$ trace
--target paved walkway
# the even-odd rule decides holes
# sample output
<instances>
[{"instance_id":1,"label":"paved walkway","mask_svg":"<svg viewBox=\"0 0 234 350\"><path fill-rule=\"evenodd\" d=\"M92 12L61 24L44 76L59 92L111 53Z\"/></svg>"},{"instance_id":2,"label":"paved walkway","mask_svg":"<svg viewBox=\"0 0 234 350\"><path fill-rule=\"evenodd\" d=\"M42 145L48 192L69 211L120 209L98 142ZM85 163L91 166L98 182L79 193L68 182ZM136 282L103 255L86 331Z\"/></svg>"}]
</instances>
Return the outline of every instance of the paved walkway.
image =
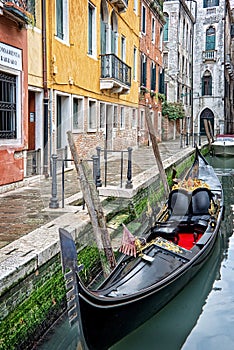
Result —
<instances>
[{"instance_id":1,"label":"paved walkway","mask_svg":"<svg viewBox=\"0 0 234 350\"><path fill-rule=\"evenodd\" d=\"M30 178L23 182L24 186L20 188L4 193L0 194L0 248L1 248L14 241L26 234L46 224L54 219L59 217L65 213L68 208L62 208L61 199L61 175L58 176L58 192L59 208L52 210L48 208L51 196L51 178L46 179L43 175ZM132 181L134 185L134 177L144 171L154 167L156 163L151 145L148 147L141 147L133 151L132 159L133 171ZM192 145L181 149L179 139L171 141L165 142L159 144L160 153L163 161L172 157L176 157L187 149L192 149ZM65 198L66 202L72 202L73 195L80 191L76 170L73 169L65 173ZM108 162L107 185L111 185L120 186L120 160L118 156L112 156ZM125 187L126 178L122 180Z\"/></svg>"}]
</instances>

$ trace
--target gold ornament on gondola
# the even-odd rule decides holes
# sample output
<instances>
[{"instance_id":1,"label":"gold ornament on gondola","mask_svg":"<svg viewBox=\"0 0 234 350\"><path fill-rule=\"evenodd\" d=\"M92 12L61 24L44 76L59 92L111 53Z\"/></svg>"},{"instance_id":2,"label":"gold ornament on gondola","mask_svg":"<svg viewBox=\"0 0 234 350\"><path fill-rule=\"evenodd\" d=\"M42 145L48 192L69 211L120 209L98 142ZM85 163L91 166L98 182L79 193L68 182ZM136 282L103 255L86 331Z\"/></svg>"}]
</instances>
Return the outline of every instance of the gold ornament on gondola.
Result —
<instances>
[{"instance_id":1,"label":"gold ornament on gondola","mask_svg":"<svg viewBox=\"0 0 234 350\"><path fill-rule=\"evenodd\" d=\"M203 181L197 178L187 178L189 179L180 181L172 187L172 190L179 189L184 189L188 191L189 192L191 192L198 188L205 188L210 189L209 185Z\"/></svg>"}]
</instances>

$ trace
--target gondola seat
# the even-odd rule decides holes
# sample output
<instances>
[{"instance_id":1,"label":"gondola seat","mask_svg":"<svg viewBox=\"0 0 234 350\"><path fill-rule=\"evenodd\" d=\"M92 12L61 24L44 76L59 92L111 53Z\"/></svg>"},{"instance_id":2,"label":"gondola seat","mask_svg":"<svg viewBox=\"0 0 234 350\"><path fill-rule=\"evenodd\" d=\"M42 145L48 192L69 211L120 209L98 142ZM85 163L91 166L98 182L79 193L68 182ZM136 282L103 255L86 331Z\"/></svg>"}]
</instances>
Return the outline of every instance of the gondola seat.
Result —
<instances>
[{"instance_id":1,"label":"gondola seat","mask_svg":"<svg viewBox=\"0 0 234 350\"><path fill-rule=\"evenodd\" d=\"M209 210L210 208L212 198L212 194L210 190L206 188L198 188L192 192L192 198L191 202L192 210L191 222L198 225L202 222L202 226L206 221L208 223L210 216Z\"/></svg>"},{"instance_id":2,"label":"gondola seat","mask_svg":"<svg viewBox=\"0 0 234 350\"><path fill-rule=\"evenodd\" d=\"M170 192L168 202L168 207L170 214L169 220L171 221L175 221L176 223L180 225L187 224L189 220L189 215L191 215L191 193L184 189L177 189Z\"/></svg>"}]
</instances>

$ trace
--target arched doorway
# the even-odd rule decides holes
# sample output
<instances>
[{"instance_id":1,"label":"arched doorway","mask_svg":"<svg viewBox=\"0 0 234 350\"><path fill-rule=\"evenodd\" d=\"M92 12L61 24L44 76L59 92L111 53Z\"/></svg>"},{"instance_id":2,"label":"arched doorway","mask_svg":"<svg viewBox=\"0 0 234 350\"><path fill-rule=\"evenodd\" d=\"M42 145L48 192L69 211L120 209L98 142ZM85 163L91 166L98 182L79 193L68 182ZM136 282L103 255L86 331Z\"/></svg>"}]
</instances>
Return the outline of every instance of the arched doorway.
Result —
<instances>
[{"instance_id":1,"label":"arched doorway","mask_svg":"<svg viewBox=\"0 0 234 350\"><path fill-rule=\"evenodd\" d=\"M200 135L206 135L204 121L206 118L208 122L212 129L212 131L210 130L213 136L214 134L214 115L212 111L208 108L207 108L203 110L200 117Z\"/></svg>"}]
</instances>

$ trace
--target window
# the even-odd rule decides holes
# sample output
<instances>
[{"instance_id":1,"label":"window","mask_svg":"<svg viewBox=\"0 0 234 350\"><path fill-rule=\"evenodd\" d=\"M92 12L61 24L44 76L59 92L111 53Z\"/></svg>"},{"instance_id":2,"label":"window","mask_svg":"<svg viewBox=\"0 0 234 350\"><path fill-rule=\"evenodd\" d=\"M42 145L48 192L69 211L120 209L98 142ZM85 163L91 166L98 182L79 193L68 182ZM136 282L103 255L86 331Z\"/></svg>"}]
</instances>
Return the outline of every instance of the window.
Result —
<instances>
[{"instance_id":1,"label":"window","mask_svg":"<svg viewBox=\"0 0 234 350\"><path fill-rule=\"evenodd\" d=\"M132 128L136 128L137 124L136 115L136 109L132 109Z\"/></svg>"},{"instance_id":2,"label":"window","mask_svg":"<svg viewBox=\"0 0 234 350\"><path fill-rule=\"evenodd\" d=\"M157 92L164 94L165 94L165 90L164 77L164 71L163 69L159 76L159 91Z\"/></svg>"},{"instance_id":3,"label":"window","mask_svg":"<svg viewBox=\"0 0 234 350\"><path fill-rule=\"evenodd\" d=\"M104 129L105 127L105 118L106 120L105 115L105 111L106 107L104 103L100 103L100 126L99 124L100 128L100 129Z\"/></svg>"},{"instance_id":4,"label":"window","mask_svg":"<svg viewBox=\"0 0 234 350\"><path fill-rule=\"evenodd\" d=\"M0 109L0 139L16 139L17 137L16 109L16 76L0 72L0 102L1 100Z\"/></svg>"},{"instance_id":5,"label":"window","mask_svg":"<svg viewBox=\"0 0 234 350\"><path fill-rule=\"evenodd\" d=\"M91 100L89 100L89 108L88 119L89 117L88 122L88 127L90 131L92 131L96 130L96 102Z\"/></svg>"},{"instance_id":6,"label":"window","mask_svg":"<svg viewBox=\"0 0 234 350\"><path fill-rule=\"evenodd\" d=\"M92 56L96 55L95 54L96 49L95 32L96 34L95 25L95 8L90 2L88 5L88 54Z\"/></svg>"},{"instance_id":7,"label":"window","mask_svg":"<svg viewBox=\"0 0 234 350\"><path fill-rule=\"evenodd\" d=\"M166 53L163 53L163 64L164 68L168 68L168 53L164 52Z\"/></svg>"},{"instance_id":8,"label":"window","mask_svg":"<svg viewBox=\"0 0 234 350\"><path fill-rule=\"evenodd\" d=\"M101 54L106 54L107 50L107 41L108 43L107 34L107 29L108 21L107 16L108 12L107 5L105 1L102 1L101 3L100 16L100 40Z\"/></svg>"},{"instance_id":9,"label":"window","mask_svg":"<svg viewBox=\"0 0 234 350\"><path fill-rule=\"evenodd\" d=\"M163 41L168 41L168 37L169 21L169 17L167 13L164 13L164 17L166 22L163 29Z\"/></svg>"},{"instance_id":10,"label":"window","mask_svg":"<svg viewBox=\"0 0 234 350\"><path fill-rule=\"evenodd\" d=\"M137 14L138 6L138 0L134 0L134 2L133 9L136 14Z\"/></svg>"},{"instance_id":11,"label":"window","mask_svg":"<svg viewBox=\"0 0 234 350\"><path fill-rule=\"evenodd\" d=\"M120 129L124 129L125 127L125 118L124 111L124 107L121 107L120 114Z\"/></svg>"},{"instance_id":12,"label":"window","mask_svg":"<svg viewBox=\"0 0 234 350\"><path fill-rule=\"evenodd\" d=\"M117 106L114 106L114 111L113 124L113 128L117 128L118 126L118 117L117 110Z\"/></svg>"},{"instance_id":13,"label":"window","mask_svg":"<svg viewBox=\"0 0 234 350\"><path fill-rule=\"evenodd\" d=\"M111 19L111 53L117 54L118 50L118 25L116 13L113 11L112 10Z\"/></svg>"},{"instance_id":14,"label":"window","mask_svg":"<svg viewBox=\"0 0 234 350\"><path fill-rule=\"evenodd\" d=\"M73 130L76 131L83 131L83 99L74 97L73 100Z\"/></svg>"},{"instance_id":15,"label":"window","mask_svg":"<svg viewBox=\"0 0 234 350\"><path fill-rule=\"evenodd\" d=\"M60 40L67 41L68 39L68 0L56 0L56 34L57 38L62 39Z\"/></svg>"},{"instance_id":16,"label":"window","mask_svg":"<svg viewBox=\"0 0 234 350\"><path fill-rule=\"evenodd\" d=\"M137 49L138 48L134 47L133 52L133 71L132 69L133 75L133 80L135 80L136 82L137 78Z\"/></svg>"},{"instance_id":17,"label":"window","mask_svg":"<svg viewBox=\"0 0 234 350\"><path fill-rule=\"evenodd\" d=\"M154 62L152 62L151 65L151 90L155 91L156 89L156 66Z\"/></svg>"},{"instance_id":18,"label":"window","mask_svg":"<svg viewBox=\"0 0 234 350\"><path fill-rule=\"evenodd\" d=\"M146 32L146 9L143 5L142 7L142 16L141 21L142 19L141 24L141 30L144 35Z\"/></svg>"},{"instance_id":19,"label":"window","mask_svg":"<svg viewBox=\"0 0 234 350\"><path fill-rule=\"evenodd\" d=\"M206 51L213 50L215 50L215 39L216 35L215 34L215 28L213 27L209 27L206 31Z\"/></svg>"},{"instance_id":20,"label":"window","mask_svg":"<svg viewBox=\"0 0 234 350\"><path fill-rule=\"evenodd\" d=\"M123 36L121 36L121 58L124 63L126 60L126 38Z\"/></svg>"},{"instance_id":21,"label":"window","mask_svg":"<svg viewBox=\"0 0 234 350\"><path fill-rule=\"evenodd\" d=\"M144 111L140 111L140 128L141 130L144 129Z\"/></svg>"},{"instance_id":22,"label":"window","mask_svg":"<svg viewBox=\"0 0 234 350\"><path fill-rule=\"evenodd\" d=\"M209 71L205 71L205 72L202 79L202 96L207 95L212 95L212 77L210 72Z\"/></svg>"},{"instance_id":23,"label":"window","mask_svg":"<svg viewBox=\"0 0 234 350\"><path fill-rule=\"evenodd\" d=\"M32 16L33 14L34 24L34 25L37 24L36 21L37 20L36 15L36 11L35 0L28 0L27 3L27 10Z\"/></svg>"},{"instance_id":24,"label":"window","mask_svg":"<svg viewBox=\"0 0 234 350\"><path fill-rule=\"evenodd\" d=\"M156 18L152 17L152 29L151 27L152 32L151 39L154 44L155 42L155 22L156 24L155 19Z\"/></svg>"},{"instance_id":25,"label":"window","mask_svg":"<svg viewBox=\"0 0 234 350\"><path fill-rule=\"evenodd\" d=\"M146 83L147 71L147 59L145 55L143 53L141 56L141 86L142 86L146 87Z\"/></svg>"},{"instance_id":26,"label":"window","mask_svg":"<svg viewBox=\"0 0 234 350\"><path fill-rule=\"evenodd\" d=\"M219 6L219 0L203 0L203 6L204 8L211 7Z\"/></svg>"}]
</instances>

